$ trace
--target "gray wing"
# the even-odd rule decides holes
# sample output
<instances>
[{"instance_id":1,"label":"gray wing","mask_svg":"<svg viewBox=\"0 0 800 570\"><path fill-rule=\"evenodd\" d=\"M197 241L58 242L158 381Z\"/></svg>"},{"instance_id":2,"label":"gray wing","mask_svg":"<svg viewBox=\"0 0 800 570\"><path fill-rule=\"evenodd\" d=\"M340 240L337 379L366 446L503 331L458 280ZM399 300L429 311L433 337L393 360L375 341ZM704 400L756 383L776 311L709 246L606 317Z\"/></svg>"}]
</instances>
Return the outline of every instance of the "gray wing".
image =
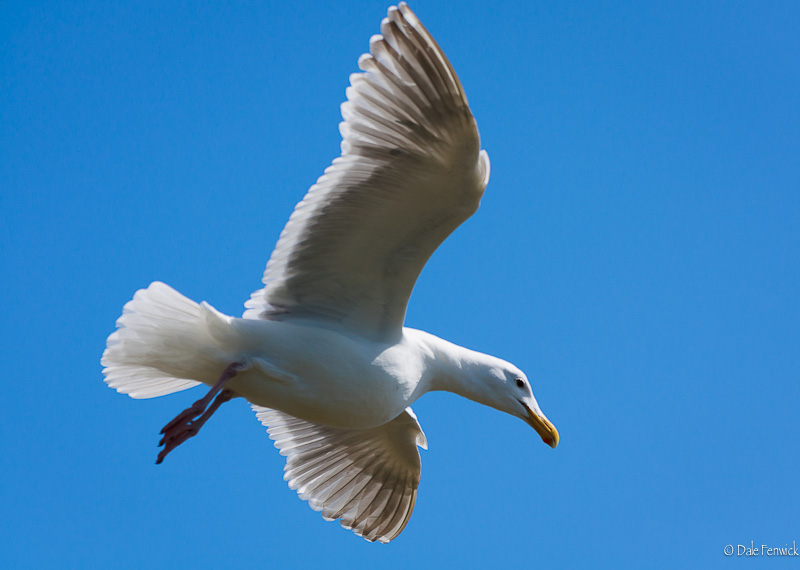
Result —
<instances>
[{"instance_id":1,"label":"gray wing","mask_svg":"<svg viewBox=\"0 0 800 570\"><path fill-rule=\"evenodd\" d=\"M297 206L280 237L264 273L264 288L255 292L246 304L245 318L275 319L308 318L331 321L341 327L375 340L390 340L401 333L408 299L424 264L444 239L477 209L489 176L488 156L480 148L480 137L461 84L441 49L407 6L403 3L390 9L381 26L382 35L372 36L369 53L358 59L362 73L353 74L342 109L342 152Z\"/></svg>"},{"instance_id":2,"label":"gray wing","mask_svg":"<svg viewBox=\"0 0 800 570\"><path fill-rule=\"evenodd\" d=\"M301 420L279 411L252 405L254 410L282 455L287 457L284 478L294 490L327 520L339 519L342 526L370 541L390 542L404 529L413 511L420 477L420 458L417 446L427 448L426 439L410 407L391 422L375 428L359 430L328 427Z\"/></svg>"}]
</instances>

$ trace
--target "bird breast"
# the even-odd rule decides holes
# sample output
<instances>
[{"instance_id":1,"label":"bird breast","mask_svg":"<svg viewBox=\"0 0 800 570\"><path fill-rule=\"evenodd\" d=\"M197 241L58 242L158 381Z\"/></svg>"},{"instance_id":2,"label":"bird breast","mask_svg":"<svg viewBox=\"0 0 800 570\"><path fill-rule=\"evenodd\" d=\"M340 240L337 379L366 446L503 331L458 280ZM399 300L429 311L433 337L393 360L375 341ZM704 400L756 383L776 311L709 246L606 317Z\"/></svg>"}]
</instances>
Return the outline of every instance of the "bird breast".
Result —
<instances>
[{"instance_id":1,"label":"bird breast","mask_svg":"<svg viewBox=\"0 0 800 570\"><path fill-rule=\"evenodd\" d=\"M254 404L279 410L310 422L344 428L370 428L385 424L395 418L418 397L424 365L413 344L404 339L397 343L367 342L361 337L309 324L247 319L232 319L231 325L239 338L237 344L243 347L238 356L248 367L230 382L230 388Z\"/></svg>"}]
</instances>

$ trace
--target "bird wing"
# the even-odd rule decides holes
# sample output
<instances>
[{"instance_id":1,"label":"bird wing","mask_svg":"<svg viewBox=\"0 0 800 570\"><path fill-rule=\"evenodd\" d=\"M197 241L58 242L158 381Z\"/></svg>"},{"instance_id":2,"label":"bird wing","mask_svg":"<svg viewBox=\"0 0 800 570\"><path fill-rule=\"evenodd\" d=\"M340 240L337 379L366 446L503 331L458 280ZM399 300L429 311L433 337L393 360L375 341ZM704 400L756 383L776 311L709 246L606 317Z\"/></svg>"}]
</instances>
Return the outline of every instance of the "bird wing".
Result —
<instances>
[{"instance_id":1,"label":"bird wing","mask_svg":"<svg viewBox=\"0 0 800 570\"><path fill-rule=\"evenodd\" d=\"M417 445L427 450L427 442L415 415L410 408L388 423L372 429L347 429L324 426L301 420L280 411L253 405L254 410L281 454L287 457L284 478L294 490L327 520L339 519L342 526L370 541L390 542L404 529L413 511L420 477L420 457Z\"/></svg>"},{"instance_id":2,"label":"bird wing","mask_svg":"<svg viewBox=\"0 0 800 570\"><path fill-rule=\"evenodd\" d=\"M342 151L294 210L267 265L263 279L264 286L247 300L244 317L275 319L308 318L326 320L375 341L391 340L401 333L408 299L424 264L441 242L477 209L489 176L489 157L481 150L478 130L460 82L442 50L404 2L397 7L391 7L381 26L382 34L371 37L369 54L362 55L358 63L363 73L352 74L342 109Z\"/></svg>"}]
</instances>

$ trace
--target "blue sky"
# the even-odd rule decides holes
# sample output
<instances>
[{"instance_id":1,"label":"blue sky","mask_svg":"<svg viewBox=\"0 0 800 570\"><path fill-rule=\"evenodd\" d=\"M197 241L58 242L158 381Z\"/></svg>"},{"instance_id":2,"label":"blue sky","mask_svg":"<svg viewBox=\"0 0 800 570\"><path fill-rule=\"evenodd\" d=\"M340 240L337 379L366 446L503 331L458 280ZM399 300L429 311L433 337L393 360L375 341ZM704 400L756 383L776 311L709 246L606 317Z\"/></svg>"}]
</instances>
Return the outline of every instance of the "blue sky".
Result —
<instances>
[{"instance_id":1,"label":"blue sky","mask_svg":"<svg viewBox=\"0 0 800 570\"><path fill-rule=\"evenodd\" d=\"M123 397L103 385L99 361L107 334L134 291L158 279L231 315L240 313L293 206L338 152L339 107L350 75L389 5L387 2L287 3L3 3L0 14L0 286L4 302L0 349L6 385L2 418L0 546L9 568L67 568L378 567L701 568L734 566L774 567L775 560L722 555L728 544L784 546L800 540L797 442L800 393L800 5L794 2L416 2L411 5L447 53L464 84L493 167L482 208L433 255L412 296L406 324L511 361L527 372L542 408L560 429L561 445L551 451L524 422L446 393L427 395L414 406L429 439L415 513L403 534L388 546L367 543L311 511L281 480L283 461L243 400L226 404L196 438L155 466L159 428L200 394L191 392L142 402Z\"/></svg>"}]
</instances>

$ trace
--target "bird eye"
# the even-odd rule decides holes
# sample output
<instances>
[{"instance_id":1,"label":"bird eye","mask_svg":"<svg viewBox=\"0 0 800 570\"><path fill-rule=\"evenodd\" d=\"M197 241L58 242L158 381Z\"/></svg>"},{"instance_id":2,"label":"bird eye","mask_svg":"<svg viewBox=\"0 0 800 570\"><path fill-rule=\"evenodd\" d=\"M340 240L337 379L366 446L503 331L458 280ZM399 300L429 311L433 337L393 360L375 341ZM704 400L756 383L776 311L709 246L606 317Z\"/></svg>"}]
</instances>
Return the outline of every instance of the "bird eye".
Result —
<instances>
[{"instance_id":1,"label":"bird eye","mask_svg":"<svg viewBox=\"0 0 800 570\"><path fill-rule=\"evenodd\" d=\"M516 378L516 384L518 388L523 388L525 387L525 383L523 379L521 378Z\"/></svg>"}]
</instances>

